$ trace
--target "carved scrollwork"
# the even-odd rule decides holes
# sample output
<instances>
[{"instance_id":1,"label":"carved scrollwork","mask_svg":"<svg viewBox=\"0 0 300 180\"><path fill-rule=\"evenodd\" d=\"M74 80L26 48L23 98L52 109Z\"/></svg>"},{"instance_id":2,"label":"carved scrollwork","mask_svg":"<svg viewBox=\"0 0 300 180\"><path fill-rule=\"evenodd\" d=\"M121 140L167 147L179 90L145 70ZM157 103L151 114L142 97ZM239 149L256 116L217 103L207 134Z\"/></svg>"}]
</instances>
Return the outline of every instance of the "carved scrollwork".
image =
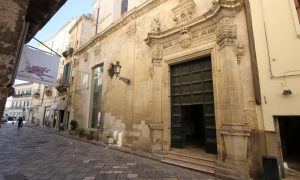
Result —
<instances>
[{"instance_id":1,"label":"carved scrollwork","mask_svg":"<svg viewBox=\"0 0 300 180\"><path fill-rule=\"evenodd\" d=\"M237 63L240 64L241 60L241 58L244 54L245 49L245 45L242 43L237 43L237 44L234 48L233 50L235 55L237 58Z\"/></svg>"},{"instance_id":2,"label":"carved scrollwork","mask_svg":"<svg viewBox=\"0 0 300 180\"><path fill-rule=\"evenodd\" d=\"M151 33L158 33L162 30L160 29L161 27L160 28L161 25L158 18L154 18L152 21L151 28Z\"/></svg>"},{"instance_id":3,"label":"carved scrollwork","mask_svg":"<svg viewBox=\"0 0 300 180\"><path fill-rule=\"evenodd\" d=\"M152 54L152 59L153 65L161 65L161 62L163 58L163 51L161 45L157 44L156 43L153 47Z\"/></svg>"},{"instance_id":4,"label":"carved scrollwork","mask_svg":"<svg viewBox=\"0 0 300 180\"><path fill-rule=\"evenodd\" d=\"M235 42L237 38L237 29L236 25L234 25L231 19L226 17L221 20L220 21L217 25L216 41L219 46L219 49L221 49L226 46L231 46L235 45Z\"/></svg>"}]
</instances>

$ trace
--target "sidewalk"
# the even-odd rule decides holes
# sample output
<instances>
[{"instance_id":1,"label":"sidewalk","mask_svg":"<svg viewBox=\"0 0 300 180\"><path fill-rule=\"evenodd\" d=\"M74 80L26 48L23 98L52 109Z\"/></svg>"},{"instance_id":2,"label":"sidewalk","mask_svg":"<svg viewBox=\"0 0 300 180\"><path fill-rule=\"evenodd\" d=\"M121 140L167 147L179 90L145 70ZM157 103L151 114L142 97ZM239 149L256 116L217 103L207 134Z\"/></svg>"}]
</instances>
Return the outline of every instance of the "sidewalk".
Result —
<instances>
[{"instance_id":1,"label":"sidewalk","mask_svg":"<svg viewBox=\"0 0 300 180\"><path fill-rule=\"evenodd\" d=\"M24 127L32 128L38 130L53 134L69 138L92 144L99 146L105 147L105 148L127 153L142 157L147 158L158 161L162 162L161 161L163 157L158 155L153 155L144 151L134 150L130 148L124 147L120 147L116 145L109 145L100 140L99 141L93 140L86 140L86 138L79 138L78 135L74 135L70 134L68 130L63 131L59 131L56 129L44 127L37 126L33 124L24 124Z\"/></svg>"}]
</instances>

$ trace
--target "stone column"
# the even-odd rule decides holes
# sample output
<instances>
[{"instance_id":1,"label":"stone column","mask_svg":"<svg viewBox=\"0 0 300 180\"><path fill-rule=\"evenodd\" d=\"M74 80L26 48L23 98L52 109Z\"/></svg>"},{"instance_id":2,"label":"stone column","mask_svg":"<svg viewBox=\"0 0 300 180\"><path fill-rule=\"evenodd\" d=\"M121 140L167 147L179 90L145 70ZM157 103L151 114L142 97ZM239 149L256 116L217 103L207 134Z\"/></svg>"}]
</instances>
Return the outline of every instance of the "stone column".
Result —
<instances>
[{"instance_id":1,"label":"stone column","mask_svg":"<svg viewBox=\"0 0 300 180\"><path fill-rule=\"evenodd\" d=\"M11 96L14 91L12 87L14 80L14 74L17 69L18 61L17 63L18 58L18 54L20 51L23 40L25 23L25 19L26 11L28 6L29 0L15 1L17 0L1 0L0 13L0 70L1 68L0 75L0 117L2 117L4 110L7 97Z\"/></svg>"},{"instance_id":2,"label":"stone column","mask_svg":"<svg viewBox=\"0 0 300 180\"><path fill-rule=\"evenodd\" d=\"M163 125L162 120L162 55L163 57L162 49L161 45L155 43L152 47L152 53L153 73L153 115L154 117L153 122L149 123L150 130L151 136L152 149L152 153L157 154L163 153L162 152Z\"/></svg>"},{"instance_id":3,"label":"stone column","mask_svg":"<svg viewBox=\"0 0 300 180\"><path fill-rule=\"evenodd\" d=\"M217 176L226 177L229 179L249 179L249 165L247 160L248 140L250 135L250 131L243 114L243 95L242 82L240 78L239 66L239 62L236 56L236 52L234 50L236 46L237 32L237 26L234 24L232 19L228 17L223 17L217 25L217 37L220 71L220 77L218 86L222 89L221 93L222 93L218 100L220 111L220 116L222 116L223 121L221 122L220 133L225 146L225 150L223 158L218 160L218 164L216 172Z\"/></svg>"}]
</instances>

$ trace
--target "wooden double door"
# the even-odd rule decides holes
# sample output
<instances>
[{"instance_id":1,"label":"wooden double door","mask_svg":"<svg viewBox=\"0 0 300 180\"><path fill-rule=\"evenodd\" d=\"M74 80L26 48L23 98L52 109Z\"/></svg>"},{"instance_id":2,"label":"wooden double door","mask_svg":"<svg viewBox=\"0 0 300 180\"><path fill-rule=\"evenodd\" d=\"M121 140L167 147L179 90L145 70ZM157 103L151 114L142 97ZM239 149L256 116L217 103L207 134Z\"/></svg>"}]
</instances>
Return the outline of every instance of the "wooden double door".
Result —
<instances>
[{"instance_id":1,"label":"wooden double door","mask_svg":"<svg viewBox=\"0 0 300 180\"><path fill-rule=\"evenodd\" d=\"M171 148L184 148L189 145L194 145L204 149L208 153L217 154L216 131L214 105L213 83L212 72L211 58L210 56L170 66L171 86Z\"/></svg>"}]
</instances>

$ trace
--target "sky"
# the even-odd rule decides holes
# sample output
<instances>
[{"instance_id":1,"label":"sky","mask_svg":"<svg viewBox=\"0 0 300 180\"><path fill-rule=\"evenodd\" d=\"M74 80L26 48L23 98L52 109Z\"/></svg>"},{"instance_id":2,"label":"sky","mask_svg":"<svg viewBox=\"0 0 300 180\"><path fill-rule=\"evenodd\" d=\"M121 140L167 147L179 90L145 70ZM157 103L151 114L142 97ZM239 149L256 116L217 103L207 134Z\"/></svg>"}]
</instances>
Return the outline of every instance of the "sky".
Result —
<instances>
[{"instance_id":1,"label":"sky","mask_svg":"<svg viewBox=\"0 0 300 180\"><path fill-rule=\"evenodd\" d=\"M35 36L38 40L43 41L44 41L52 37L56 32L60 30L60 28L74 17L78 17L82 15L83 14L92 13L92 4L93 0L67 0L67 1L59 10L48 22ZM38 43L36 40L32 39L29 43L29 45L36 47L37 47ZM15 79L15 84L25 83L24 82L26 81L16 80Z\"/></svg>"}]
</instances>

